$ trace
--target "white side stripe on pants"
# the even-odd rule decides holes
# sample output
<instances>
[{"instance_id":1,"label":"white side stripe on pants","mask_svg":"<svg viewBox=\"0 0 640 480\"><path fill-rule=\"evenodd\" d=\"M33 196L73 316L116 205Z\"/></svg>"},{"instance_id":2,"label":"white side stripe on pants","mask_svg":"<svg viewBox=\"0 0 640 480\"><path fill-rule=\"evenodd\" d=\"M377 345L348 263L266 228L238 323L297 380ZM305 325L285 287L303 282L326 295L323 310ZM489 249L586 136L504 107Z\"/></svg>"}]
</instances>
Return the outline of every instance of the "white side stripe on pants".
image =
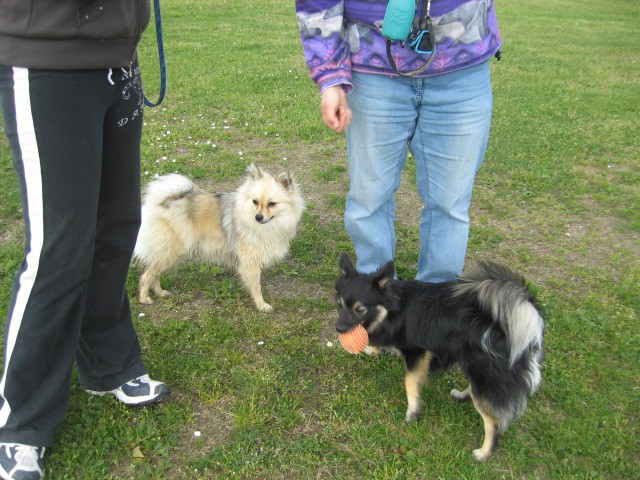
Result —
<instances>
[{"instance_id":1,"label":"white side stripe on pants","mask_svg":"<svg viewBox=\"0 0 640 480\"><path fill-rule=\"evenodd\" d=\"M0 382L0 395L5 399L0 412L0 426L5 426L11 409L5 395L5 388L7 372L23 318L24 312L34 284L38 269L44 237L43 204L42 185L39 153L35 135L30 100L28 69L24 68L13 68L14 80L14 96L18 137L23 164L28 204L28 212L24 212L27 216L30 228L30 243L26 260L26 268L19 278L18 289L12 313L5 347L6 351L3 376Z\"/></svg>"}]
</instances>

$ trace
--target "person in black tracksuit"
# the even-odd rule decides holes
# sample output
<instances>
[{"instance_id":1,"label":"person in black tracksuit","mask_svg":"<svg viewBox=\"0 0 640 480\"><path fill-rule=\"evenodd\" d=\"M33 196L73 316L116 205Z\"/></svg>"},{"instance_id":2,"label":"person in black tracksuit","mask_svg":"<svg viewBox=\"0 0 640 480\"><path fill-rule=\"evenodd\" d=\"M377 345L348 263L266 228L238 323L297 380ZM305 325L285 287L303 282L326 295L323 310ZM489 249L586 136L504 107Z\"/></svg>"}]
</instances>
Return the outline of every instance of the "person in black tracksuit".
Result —
<instances>
[{"instance_id":1,"label":"person in black tracksuit","mask_svg":"<svg viewBox=\"0 0 640 480\"><path fill-rule=\"evenodd\" d=\"M26 232L25 258L16 276L5 328L4 372L0 381L0 478L42 478L44 447L50 447L67 407L73 364L77 365L80 384L92 394L114 394L121 402L132 405L152 403L170 393L165 384L151 380L141 359L141 349L132 321L125 283L140 222L140 145L143 120L143 92L135 48L150 19L149 0L4 0L0 5L0 104L20 188Z\"/></svg>"}]
</instances>

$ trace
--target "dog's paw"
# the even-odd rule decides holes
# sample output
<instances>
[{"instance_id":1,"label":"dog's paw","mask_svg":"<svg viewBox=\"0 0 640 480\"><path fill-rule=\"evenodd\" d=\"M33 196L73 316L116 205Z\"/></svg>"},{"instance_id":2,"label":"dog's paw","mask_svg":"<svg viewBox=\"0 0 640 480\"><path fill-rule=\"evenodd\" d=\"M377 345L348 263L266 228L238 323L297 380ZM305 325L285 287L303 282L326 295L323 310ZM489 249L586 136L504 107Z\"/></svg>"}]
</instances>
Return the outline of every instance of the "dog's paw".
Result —
<instances>
[{"instance_id":1,"label":"dog's paw","mask_svg":"<svg viewBox=\"0 0 640 480\"><path fill-rule=\"evenodd\" d=\"M142 304L149 305L153 304L153 301L150 296L140 296L139 299L139 303Z\"/></svg>"},{"instance_id":2,"label":"dog's paw","mask_svg":"<svg viewBox=\"0 0 640 480\"><path fill-rule=\"evenodd\" d=\"M381 354L381 352L379 348L375 346L369 345L367 345L362 352L368 355L375 356Z\"/></svg>"},{"instance_id":3,"label":"dog's paw","mask_svg":"<svg viewBox=\"0 0 640 480\"><path fill-rule=\"evenodd\" d=\"M263 303L257 306L258 310L264 313L272 312L273 311L273 307L269 304L267 303Z\"/></svg>"},{"instance_id":4,"label":"dog's paw","mask_svg":"<svg viewBox=\"0 0 640 480\"><path fill-rule=\"evenodd\" d=\"M479 462L483 462L487 460L490 456L490 452L485 452L485 451L481 449L477 449L473 451L473 456L475 460Z\"/></svg>"},{"instance_id":5,"label":"dog's paw","mask_svg":"<svg viewBox=\"0 0 640 480\"><path fill-rule=\"evenodd\" d=\"M470 399L470 395L468 389L464 391L459 391L458 389L455 389L451 390L450 394L453 399L457 401L466 401Z\"/></svg>"},{"instance_id":6,"label":"dog's paw","mask_svg":"<svg viewBox=\"0 0 640 480\"><path fill-rule=\"evenodd\" d=\"M417 409L413 409L415 410L407 410L405 418L406 423L410 423L416 420L421 410Z\"/></svg>"},{"instance_id":7,"label":"dog's paw","mask_svg":"<svg viewBox=\"0 0 640 480\"><path fill-rule=\"evenodd\" d=\"M167 290L160 290L155 292L154 292L158 297L162 298L173 295L172 294L172 292Z\"/></svg>"},{"instance_id":8,"label":"dog's paw","mask_svg":"<svg viewBox=\"0 0 640 480\"><path fill-rule=\"evenodd\" d=\"M374 356L385 354L388 355L398 356L402 356L401 351L395 347L389 347L385 346L381 347L373 345L367 345L363 351L366 354Z\"/></svg>"}]
</instances>

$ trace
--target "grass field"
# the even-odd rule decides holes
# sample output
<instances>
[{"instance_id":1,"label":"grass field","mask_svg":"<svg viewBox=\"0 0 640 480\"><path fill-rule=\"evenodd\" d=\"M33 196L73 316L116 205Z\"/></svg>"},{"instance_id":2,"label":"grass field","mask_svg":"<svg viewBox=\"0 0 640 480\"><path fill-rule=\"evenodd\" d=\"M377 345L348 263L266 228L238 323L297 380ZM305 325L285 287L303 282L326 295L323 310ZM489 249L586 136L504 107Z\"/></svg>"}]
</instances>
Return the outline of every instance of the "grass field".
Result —
<instances>
[{"instance_id":1,"label":"grass field","mask_svg":"<svg viewBox=\"0 0 640 480\"><path fill-rule=\"evenodd\" d=\"M275 479L341 478L412 479L638 479L640 442L640 338L637 319L640 305L640 134L640 11L635 0L496 1L504 44L502 61L492 63L495 109L489 148L474 193L468 260L490 258L505 262L527 276L548 314L542 389L531 399L526 415L509 428L493 458L479 465L470 454L482 441L482 422L471 405L452 402L447 392L465 385L458 371L433 375L424 390L424 411L416 423L405 424L404 366L398 357L350 356L337 346L332 292L340 252L353 250L341 224L347 185L345 137L328 131L320 122L318 93L304 63L293 3L268 0L176 0L162 3L168 78L168 96L159 108L146 108L143 144L143 182L168 171L184 173L209 190L224 191L236 187L247 164L254 161L274 173L289 168L301 185L308 207L288 258L265 275L265 299L275 307L272 314L258 314L233 272L198 263L184 265L164 276L164 286L176 294L147 307L135 300L139 269L132 268L129 284L136 324L150 374L171 384L172 400L151 408L127 409L110 398L90 397L74 383L68 413L47 458L47 479L210 479L214 478ZM0 319L5 317L14 275L21 261L24 238L19 195L5 136L0 138ZM409 161L399 198L397 263L402 278L416 274L419 202ZM149 99L157 98L159 73L154 31L150 26L139 51Z\"/></svg>"}]
</instances>

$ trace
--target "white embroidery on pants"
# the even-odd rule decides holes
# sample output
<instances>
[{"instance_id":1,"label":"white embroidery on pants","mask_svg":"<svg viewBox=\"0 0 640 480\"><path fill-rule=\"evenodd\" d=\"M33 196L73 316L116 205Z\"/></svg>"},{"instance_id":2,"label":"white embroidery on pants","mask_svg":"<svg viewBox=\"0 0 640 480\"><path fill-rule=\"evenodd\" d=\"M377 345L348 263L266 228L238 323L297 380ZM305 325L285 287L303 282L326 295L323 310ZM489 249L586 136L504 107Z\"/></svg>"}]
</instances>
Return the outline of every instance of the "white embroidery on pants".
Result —
<instances>
[{"instance_id":1,"label":"white embroidery on pants","mask_svg":"<svg viewBox=\"0 0 640 480\"><path fill-rule=\"evenodd\" d=\"M140 67L138 66L132 70L121 69L122 73L121 81L127 81L127 82L122 89L121 94L123 100L130 100L133 95L137 95L137 108L132 112L130 117L124 117L118 121L118 126L121 127L125 126L129 121L135 119L142 114L144 106L144 97L140 74Z\"/></svg>"}]
</instances>

